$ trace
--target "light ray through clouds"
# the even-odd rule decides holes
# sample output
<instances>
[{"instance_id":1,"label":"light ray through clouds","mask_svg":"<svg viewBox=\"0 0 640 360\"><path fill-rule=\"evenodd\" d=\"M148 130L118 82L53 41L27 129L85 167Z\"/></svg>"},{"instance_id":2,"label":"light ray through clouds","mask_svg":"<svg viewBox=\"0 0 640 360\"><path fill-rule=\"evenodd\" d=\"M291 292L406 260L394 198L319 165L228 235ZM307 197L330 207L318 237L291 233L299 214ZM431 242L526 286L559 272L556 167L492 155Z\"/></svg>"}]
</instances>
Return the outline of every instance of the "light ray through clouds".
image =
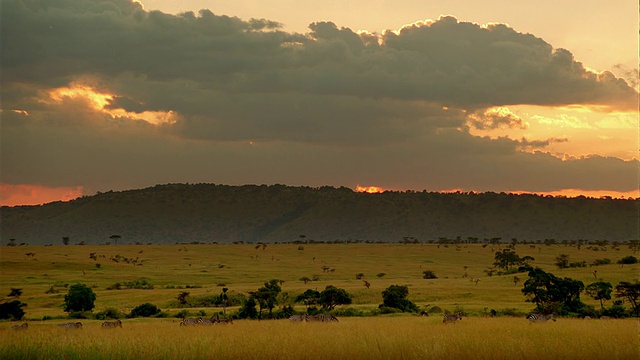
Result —
<instances>
[{"instance_id":1,"label":"light ray through clouds","mask_svg":"<svg viewBox=\"0 0 640 360\"><path fill-rule=\"evenodd\" d=\"M33 184L45 188L81 189L87 193L133 188L169 182L276 183L308 186L374 184L372 188L401 190L408 189L561 193L565 190L626 195L637 189L637 134L629 136L629 129L637 125L637 91L609 72L592 72L565 50L555 48L544 40L501 24L480 25L446 16L378 34L349 29L330 22L312 23L308 34L283 31L277 22L264 19L243 20L206 11L174 15L144 10L139 3L126 0L58 2L10 0L3 3L2 41L2 181L7 187Z\"/></svg>"}]
</instances>

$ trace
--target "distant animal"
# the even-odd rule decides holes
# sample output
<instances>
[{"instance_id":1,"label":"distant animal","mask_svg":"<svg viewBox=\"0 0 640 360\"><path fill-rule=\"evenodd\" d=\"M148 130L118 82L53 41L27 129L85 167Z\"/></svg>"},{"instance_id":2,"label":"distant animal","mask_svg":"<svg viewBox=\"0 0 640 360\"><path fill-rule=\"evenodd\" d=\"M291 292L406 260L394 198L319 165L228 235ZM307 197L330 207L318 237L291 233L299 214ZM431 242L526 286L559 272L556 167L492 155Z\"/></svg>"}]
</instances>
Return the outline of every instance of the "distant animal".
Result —
<instances>
[{"instance_id":1,"label":"distant animal","mask_svg":"<svg viewBox=\"0 0 640 360\"><path fill-rule=\"evenodd\" d=\"M121 327L122 329L122 324L121 320L117 319L116 321L106 321L101 324L102 328L112 328Z\"/></svg>"},{"instance_id":2,"label":"distant animal","mask_svg":"<svg viewBox=\"0 0 640 360\"><path fill-rule=\"evenodd\" d=\"M526 319L530 321L530 323L541 323L546 322L549 320L556 322L556 317L552 314L539 314L531 313L526 315Z\"/></svg>"},{"instance_id":3,"label":"distant animal","mask_svg":"<svg viewBox=\"0 0 640 360\"><path fill-rule=\"evenodd\" d=\"M443 323L454 323L458 320L462 320L462 312L457 312L453 314L445 314L443 317Z\"/></svg>"},{"instance_id":4,"label":"distant animal","mask_svg":"<svg viewBox=\"0 0 640 360\"><path fill-rule=\"evenodd\" d=\"M419 316L429 316L429 314L426 310L422 310L419 314Z\"/></svg>"},{"instance_id":5,"label":"distant animal","mask_svg":"<svg viewBox=\"0 0 640 360\"><path fill-rule=\"evenodd\" d=\"M309 322L338 322L338 319L334 316L327 314L316 314L318 315L308 316L306 317L306 321Z\"/></svg>"},{"instance_id":6,"label":"distant animal","mask_svg":"<svg viewBox=\"0 0 640 360\"><path fill-rule=\"evenodd\" d=\"M303 315L293 315L288 319L292 322L300 322L308 320L307 319L307 315L305 314L301 314Z\"/></svg>"},{"instance_id":7,"label":"distant animal","mask_svg":"<svg viewBox=\"0 0 640 360\"><path fill-rule=\"evenodd\" d=\"M180 327L184 326L188 326L197 325L201 323L202 319L201 317L196 319L194 318L183 318L181 322L180 323Z\"/></svg>"},{"instance_id":8,"label":"distant animal","mask_svg":"<svg viewBox=\"0 0 640 360\"><path fill-rule=\"evenodd\" d=\"M69 323L59 324L58 327L68 329L81 329L83 328L83 324L81 322L77 322L73 323L71 322Z\"/></svg>"},{"instance_id":9,"label":"distant animal","mask_svg":"<svg viewBox=\"0 0 640 360\"><path fill-rule=\"evenodd\" d=\"M20 325L14 325L11 327L13 331L14 330L26 330L28 328L28 324L29 323L25 322Z\"/></svg>"}]
</instances>

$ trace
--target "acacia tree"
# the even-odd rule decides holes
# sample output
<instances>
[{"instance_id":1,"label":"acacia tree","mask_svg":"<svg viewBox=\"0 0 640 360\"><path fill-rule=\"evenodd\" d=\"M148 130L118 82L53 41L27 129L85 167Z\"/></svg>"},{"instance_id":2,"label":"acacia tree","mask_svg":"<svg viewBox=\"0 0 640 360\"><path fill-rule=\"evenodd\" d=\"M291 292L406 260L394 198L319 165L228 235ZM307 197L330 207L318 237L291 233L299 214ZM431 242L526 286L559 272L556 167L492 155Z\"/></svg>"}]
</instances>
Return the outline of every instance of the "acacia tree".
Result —
<instances>
[{"instance_id":1,"label":"acacia tree","mask_svg":"<svg viewBox=\"0 0 640 360\"><path fill-rule=\"evenodd\" d=\"M554 310L559 310L577 312L585 306L580 299L580 293L584 288L584 284L580 281L569 278L562 279L550 273L544 272L541 268L536 268L529 271L528 275L529 279L525 281L522 293L527 297L526 301L535 303L538 311L545 312L550 312Z\"/></svg>"},{"instance_id":2,"label":"acacia tree","mask_svg":"<svg viewBox=\"0 0 640 360\"><path fill-rule=\"evenodd\" d=\"M495 261L493 265L499 268L502 268L508 271L515 266L521 266L526 264L536 259L530 256L525 256L521 258L514 250L509 248L501 250L495 253L494 259Z\"/></svg>"},{"instance_id":3,"label":"acacia tree","mask_svg":"<svg viewBox=\"0 0 640 360\"><path fill-rule=\"evenodd\" d=\"M333 310L337 305L347 305L352 303L352 298L350 294L343 289L338 288L332 285L328 285L320 294L318 301L318 304L322 305L322 307L329 310Z\"/></svg>"},{"instance_id":4,"label":"acacia tree","mask_svg":"<svg viewBox=\"0 0 640 360\"><path fill-rule=\"evenodd\" d=\"M259 288L256 292L251 292L250 294L252 299L256 301L259 307L258 317L262 319L262 312L264 308L268 309L269 313L269 317L271 317L273 308L278 304L277 295L282 291L278 279L273 279L264 283L263 287Z\"/></svg>"},{"instance_id":5,"label":"acacia tree","mask_svg":"<svg viewBox=\"0 0 640 360\"><path fill-rule=\"evenodd\" d=\"M629 301L636 316L640 316L639 312L640 312L638 301L640 297L640 283L636 279L635 283L625 282L621 282L616 285L616 297L624 298Z\"/></svg>"},{"instance_id":6,"label":"acacia tree","mask_svg":"<svg viewBox=\"0 0 640 360\"><path fill-rule=\"evenodd\" d=\"M295 302L298 303L300 302L304 303L307 308L307 309L311 306L317 304L320 297L320 292L316 291L318 290L307 289L304 293L299 295L295 298Z\"/></svg>"},{"instance_id":7,"label":"acacia tree","mask_svg":"<svg viewBox=\"0 0 640 360\"><path fill-rule=\"evenodd\" d=\"M611 295L613 288L612 284L607 282L599 281L590 284L585 287L585 292L595 300L600 300L601 309L604 309L604 301L611 299Z\"/></svg>"}]
</instances>

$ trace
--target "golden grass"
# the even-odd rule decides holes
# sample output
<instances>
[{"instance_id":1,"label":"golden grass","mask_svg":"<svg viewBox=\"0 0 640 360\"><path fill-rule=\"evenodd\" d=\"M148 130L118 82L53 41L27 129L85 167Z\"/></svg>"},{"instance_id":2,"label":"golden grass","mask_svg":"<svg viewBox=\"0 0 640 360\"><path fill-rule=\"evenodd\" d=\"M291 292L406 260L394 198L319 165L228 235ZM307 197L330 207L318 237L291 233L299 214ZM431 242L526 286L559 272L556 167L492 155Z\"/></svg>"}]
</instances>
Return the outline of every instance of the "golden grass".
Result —
<instances>
[{"instance_id":1,"label":"golden grass","mask_svg":"<svg viewBox=\"0 0 640 360\"><path fill-rule=\"evenodd\" d=\"M0 323L0 357L10 359L57 358L74 359L150 358L157 359L340 359L466 359L638 359L638 320L594 320L560 319L556 323L530 324L523 318L486 318L481 316L486 309L530 311L534 306L526 301L520 290L527 274L517 274L523 281L515 286L512 275L488 277L483 271L492 265L498 246L466 245L458 248L454 246L382 244L304 245L304 251L291 244L270 244L263 250L252 245L185 245L0 247L0 291L8 294L11 288L21 288L30 326L26 331L12 331L10 322ZM145 302L153 303L171 314L180 310L167 308L182 291L189 291L193 295L219 295L223 283L233 293L249 293L271 278L284 279L283 289L292 298L309 288L321 290L329 284L344 288L354 296L354 309L373 310L382 302L381 292L391 284L409 285L411 300L422 306L428 304L450 310L460 307L471 316L453 325L444 325L440 316L424 317L400 315L365 318L340 318L340 323L320 324L309 323L291 324L288 320L266 321L238 321L226 326L180 328L176 319L124 319L124 329L103 330L97 320L83 320L86 328L78 331L59 329L55 325L69 320L34 321L46 316L65 316L62 307L66 288L57 286L58 294L44 294L52 285L82 283L93 286L97 296L95 312L111 307L127 311ZM638 279L640 265L609 265L596 267L557 269L553 261L558 254L568 253L572 262L609 258L614 262L633 253L626 246L595 251L577 247L517 245L516 250L520 256L529 255L536 259L533 264L560 277L570 277L588 284L599 279L615 284ZM156 286L154 290L106 290L115 283L134 280L143 276ZM116 255L144 260L141 266L109 261ZM439 278L432 280L421 279L423 270L433 270ZM299 277L318 275L321 280L304 285ZM357 273L364 273L372 288L366 289L362 280L354 278ZM583 294L582 301L595 306L600 304ZM102 256L96 261L88 258L92 251ZM333 268L335 272L323 272L322 266ZM202 309L211 314L221 309ZM203 286L186 290L185 285ZM387 274L382 279L375 276L383 272ZM36 260L25 254L34 252ZM94 263L103 264L99 270Z\"/></svg>"},{"instance_id":2,"label":"golden grass","mask_svg":"<svg viewBox=\"0 0 640 360\"><path fill-rule=\"evenodd\" d=\"M467 318L454 324L443 324L440 317L400 316L402 317L344 318L337 323L291 323L287 320L257 321L237 321L230 325L216 325L208 327L179 327L178 321L160 320L125 320L123 329L101 329L99 321L86 321L84 330L67 330L57 328L54 322L33 323L26 332L3 330L0 340L2 358L21 359L43 358L52 359L123 359L127 358L154 359L442 359L636 359L640 356L638 336L639 324L637 320L595 320L559 319L557 323L530 324L525 319L511 318Z\"/></svg>"}]
</instances>

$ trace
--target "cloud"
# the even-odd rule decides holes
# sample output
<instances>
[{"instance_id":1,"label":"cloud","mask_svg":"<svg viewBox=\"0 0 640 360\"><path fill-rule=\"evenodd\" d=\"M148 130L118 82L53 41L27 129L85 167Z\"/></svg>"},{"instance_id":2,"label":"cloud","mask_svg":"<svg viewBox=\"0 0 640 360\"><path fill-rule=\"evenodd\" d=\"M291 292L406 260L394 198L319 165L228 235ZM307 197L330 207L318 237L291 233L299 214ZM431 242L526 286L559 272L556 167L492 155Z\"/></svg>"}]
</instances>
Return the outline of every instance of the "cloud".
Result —
<instances>
[{"instance_id":1,"label":"cloud","mask_svg":"<svg viewBox=\"0 0 640 360\"><path fill-rule=\"evenodd\" d=\"M587 71L567 50L557 49L539 38L496 23L484 27L448 16L380 34L358 33L330 22L311 23L308 34L283 32L278 23L263 19L242 20L205 11L175 15L146 11L136 2L122 0L104 1L72 0L3 1L1 57L3 110L2 182L45 184L51 186L83 186L87 191L150 185L156 183L209 181L229 183L347 184L368 183L390 188L540 189L596 186L572 175L589 168L605 188L629 188L628 179L606 176L613 168L620 174L632 172L636 163L607 158L564 161L545 153L525 153L522 149L543 148L555 139L530 140L492 139L473 136L466 127L524 129L528 126L518 115L499 109L510 104L560 105L583 104L624 111L635 108L637 93L624 82L607 72L598 74Z\"/></svg>"}]
</instances>

